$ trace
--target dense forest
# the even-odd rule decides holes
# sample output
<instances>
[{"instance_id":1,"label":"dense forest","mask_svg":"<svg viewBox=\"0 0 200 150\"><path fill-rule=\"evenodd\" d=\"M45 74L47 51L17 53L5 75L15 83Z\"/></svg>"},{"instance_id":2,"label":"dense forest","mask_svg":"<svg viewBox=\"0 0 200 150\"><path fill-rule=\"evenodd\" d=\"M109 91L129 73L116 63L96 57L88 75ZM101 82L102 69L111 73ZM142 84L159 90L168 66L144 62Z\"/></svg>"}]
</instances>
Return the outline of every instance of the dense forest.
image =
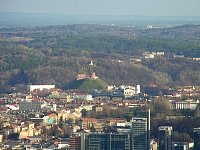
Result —
<instances>
[{"instance_id":1,"label":"dense forest","mask_svg":"<svg viewBox=\"0 0 200 150\"><path fill-rule=\"evenodd\" d=\"M172 27L150 29L137 27L123 27L100 25L84 25L51 26L41 27L0 27L0 86L1 90L8 90L12 87L17 85L36 84L55 84L59 87L63 87L67 83L75 79L77 73L94 72L109 84L130 84L139 83L145 85L153 84L164 85L169 85L180 84L184 85L195 84L200 84L200 66L198 61L194 61L188 58L200 57L200 26L196 25L187 25ZM155 51L163 51L167 55L163 58L159 58L150 60L142 58L142 53L146 51L152 52ZM133 63L130 59L134 57L142 59L141 63ZM180 55L184 55L184 58L171 58L173 54ZM92 59L94 63L92 67L89 64Z\"/></svg>"}]
</instances>

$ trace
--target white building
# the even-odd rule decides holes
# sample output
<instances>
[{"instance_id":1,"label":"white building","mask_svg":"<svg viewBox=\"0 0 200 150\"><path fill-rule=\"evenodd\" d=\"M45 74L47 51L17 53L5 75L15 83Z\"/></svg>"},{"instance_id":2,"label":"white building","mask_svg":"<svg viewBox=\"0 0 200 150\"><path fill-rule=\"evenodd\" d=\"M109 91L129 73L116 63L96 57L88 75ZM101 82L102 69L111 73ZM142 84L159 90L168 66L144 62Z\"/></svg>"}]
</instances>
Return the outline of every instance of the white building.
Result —
<instances>
[{"instance_id":1,"label":"white building","mask_svg":"<svg viewBox=\"0 0 200 150\"><path fill-rule=\"evenodd\" d=\"M94 98L93 99L92 95L88 94L76 94L78 95L74 95L73 98L74 99L80 99L88 101L92 101Z\"/></svg>"},{"instance_id":2,"label":"white building","mask_svg":"<svg viewBox=\"0 0 200 150\"><path fill-rule=\"evenodd\" d=\"M141 88L139 84L137 84L136 87L136 94L140 94L141 92Z\"/></svg>"},{"instance_id":3,"label":"white building","mask_svg":"<svg viewBox=\"0 0 200 150\"><path fill-rule=\"evenodd\" d=\"M166 54L163 52L144 52L143 55L144 58L147 59L153 59L158 57L162 57Z\"/></svg>"},{"instance_id":4,"label":"white building","mask_svg":"<svg viewBox=\"0 0 200 150\"><path fill-rule=\"evenodd\" d=\"M187 100L183 101L170 101L172 109L186 109L195 110L197 107L199 103L199 100L195 101L191 100Z\"/></svg>"},{"instance_id":5,"label":"white building","mask_svg":"<svg viewBox=\"0 0 200 150\"><path fill-rule=\"evenodd\" d=\"M115 85L107 85L106 88L107 91L110 91L115 90L116 86L115 88Z\"/></svg>"},{"instance_id":6,"label":"white building","mask_svg":"<svg viewBox=\"0 0 200 150\"><path fill-rule=\"evenodd\" d=\"M140 85L138 84L135 86L122 85L118 88L123 92L124 98L129 98L140 93Z\"/></svg>"},{"instance_id":7,"label":"white building","mask_svg":"<svg viewBox=\"0 0 200 150\"><path fill-rule=\"evenodd\" d=\"M126 88L122 90L124 97L125 98L129 98L135 95L136 91L135 92L135 88L129 89L130 88Z\"/></svg>"},{"instance_id":8,"label":"white building","mask_svg":"<svg viewBox=\"0 0 200 150\"><path fill-rule=\"evenodd\" d=\"M52 89L56 88L55 87L55 85L28 85L27 89L31 92L38 89L39 90Z\"/></svg>"},{"instance_id":9,"label":"white building","mask_svg":"<svg viewBox=\"0 0 200 150\"><path fill-rule=\"evenodd\" d=\"M106 90L109 92L114 92L111 94L115 95L122 96L125 98L130 98L141 93L141 88L139 84L138 84L134 86L130 85L121 85L117 87L118 86L112 85L108 85L106 86Z\"/></svg>"}]
</instances>

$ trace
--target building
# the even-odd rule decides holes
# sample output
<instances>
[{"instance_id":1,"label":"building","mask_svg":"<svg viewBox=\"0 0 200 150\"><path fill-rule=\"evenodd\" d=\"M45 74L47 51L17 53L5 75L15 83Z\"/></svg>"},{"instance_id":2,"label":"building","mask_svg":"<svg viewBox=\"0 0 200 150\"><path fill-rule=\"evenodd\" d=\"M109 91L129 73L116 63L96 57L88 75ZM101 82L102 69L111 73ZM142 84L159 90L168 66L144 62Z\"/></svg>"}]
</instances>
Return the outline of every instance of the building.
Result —
<instances>
[{"instance_id":1,"label":"building","mask_svg":"<svg viewBox=\"0 0 200 150\"><path fill-rule=\"evenodd\" d=\"M194 146L194 150L199 150L200 146L200 127L198 128L194 128L193 134Z\"/></svg>"},{"instance_id":2,"label":"building","mask_svg":"<svg viewBox=\"0 0 200 150\"><path fill-rule=\"evenodd\" d=\"M1 132L0 134L0 143L2 143L4 138L3 134Z\"/></svg>"},{"instance_id":3,"label":"building","mask_svg":"<svg viewBox=\"0 0 200 150\"><path fill-rule=\"evenodd\" d=\"M130 98L134 96L135 95L141 94L140 93L140 85L138 84L135 86L121 85L119 88L119 89L122 93L125 99L126 98Z\"/></svg>"},{"instance_id":4,"label":"building","mask_svg":"<svg viewBox=\"0 0 200 150\"><path fill-rule=\"evenodd\" d=\"M32 122L28 122L30 121L26 122L20 126L21 131L19 133L19 139L27 138L28 136L31 137L35 135L35 132L33 131L36 131L35 124Z\"/></svg>"},{"instance_id":5,"label":"building","mask_svg":"<svg viewBox=\"0 0 200 150\"><path fill-rule=\"evenodd\" d=\"M27 89L28 89L29 92L31 92L35 90L41 90L50 89L54 89L55 87L55 85L28 85Z\"/></svg>"},{"instance_id":6,"label":"building","mask_svg":"<svg viewBox=\"0 0 200 150\"><path fill-rule=\"evenodd\" d=\"M150 148L150 110L147 112L136 112L134 113L134 117L132 119L132 149L135 150L149 150Z\"/></svg>"},{"instance_id":7,"label":"building","mask_svg":"<svg viewBox=\"0 0 200 150\"><path fill-rule=\"evenodd\" d=\"M37 101L26 99L27 100L23 100L19 102L19 111L24 112L40 112L44 110L55 111L56 111L57 105L58 104L52 103L51 104L44 101Z\"/></svg>"},{"instance_id":8,"label":"building","mask_svg":"<svg viewBox=\"0 0 200 150\"><path fill-rule=\"evenodd\" d=\"M141 87L138 83L136 86L136 94L140 94L141 92Z\"/></svg>"},{"instance_id":9,"label":"building","mask_svg":"<svg viewBox=\"0 0 200 150\"><path fill-rule=\"evenodd\" d=\"M135 95L135 89L123 89L123 92L124 98L129 98Z\"/></svg>"},{"instance_id":10,"label":"building","mask_svg":"<svg viewBox=\"0 0 200 150\"><path fill-rule=\"evenodd\" d=\"M159 150L172 150L172 127L170 126L162 126L158 128L158 138L159 146Z\"/></svg>"},{"instance_id":11,"label":"building","mask_svg":"<svg viewBox=\"0 0 200 150\"><path fill-rule=\"evenodd\" d=\"M116 86L114 85L106 85L106 89L107 91L111 91L116 90Z\"/></svg>"},{"instance_id":12,"label":"building","mask_svg":"<svg viewBox=\"0 0 200 150\"><path fill-rule=\"evenodd\" d=\"M157 58L164 57L165 53L163 52L144 52L143 54L143 58L148 59L152 59ZM151 25L150 27L152 27Z\"/></svg>"},{"instance_id":13,"label":"building","mask_svg":"<svg viewBox=\"0 0 200 150\"><path fill-rule=\"evenodd\" d=\"M77 76L76 80L89 79L96 79L99 77L97 76L96 76L95 72L94 72L90 74L86 74L82 73L77 74Z\"/></svg>"},{"instance_id":14,"label":"building","mask_svg":"<svg viewBox=\"0 0 200 150\"><path fill-rule=\"evenodd\" d=\"M23 101L19 102L19 110L23 112L40 112L42 110L42 106L44 103L43 102L35 101Z\"/></svg>"},{"instance_id":15,"label":"building","mask_svg":"<svg viewBox=\"0 0 200 150\"><path fill-rule=\"evenodd\" d=\"M196 110L196 109L199 104L199 100L195 101L191 100L187 100L183 101L172 101L170 102L171 104L172 109L177 110L181 110L185 109Z\"/></svg>"},{"instance_id":16,"label":"building","mask_svg":"<svg viewBox=\"0 0 200 150\"><path fill-rule=\"evenodd\" d=\"M132 149L135 150L150 150L148 149L150 142L149 144L148 133L148 124L147 126L148 119L146 118L138 118L134 117L133 119L132 117Z\"/></svg>"},{"instance_id":17,"label":"building","mask_svg":"<svg viewBox=\"0 0 200 150\"><path fill-rule=\"evenodd\" d=\"M93 125L93 124L97 122L97 119L93 118L81 118L79 124L81 128L81 129L85 130L90 129Z\"/></svg>"},{"instance_id":18,"label":"building","mask_svg":"<svg viewBox=\"0 0 200 150\"><path fill-rule=\"evenodd\" d=\"M69 142L69 146L70 150L80 150L81 148L81 136L72 136L74 137L70 137Z\"/></svg>"},{"instance_id":19,"label":"building","mask_svg":"<svg viewBox=\"0 0 200 150\"><path fill-rule=\"evenodd\" d=\"M90 134L86 133L82 133L80 134L81 138L81 149L79 150L88 150L88 135Z\"/></svg>"},{"instance_id":20,"label":"building","mask_svg":"<svg viewBox=\"0 0 200 150\"><path fill-rule=\"evenodd\" d=\"M93 111L98 112L102 112L103 111L103 107L101 106L93 106L92 109Z\"/></svg>"},{"instance_id":21,"label":"building","mask_svg":"<svg viewBox=\"0 0 200 150\"><path fill-rule=\"evenodd\" d=\"M93 60L91 60L89 65L91 66L95 65L93 63Z\"/></svg>"},{"instance_id":22,"label":"building","mask_svg":"<svg viewBox=\"0 0 200 150\"><path fill-rule=\"evenodd\" d=\"M48 124L52 125L53 124L57 124L58 122L58 117L57 113L52 112L54 113L49 113L44 116L43 118L45 123Z\"/></svg>"},{"instance_id":23,"label":"building","mask_svg":"<svg viewBox=\"0 0 200 150\"><path fill-rule=\"evenodd\" d=\"M92 133L88 135L88 150L130 150L130 135L128 134L111 133L110 133Z\"/></svg>"}]
</instances>

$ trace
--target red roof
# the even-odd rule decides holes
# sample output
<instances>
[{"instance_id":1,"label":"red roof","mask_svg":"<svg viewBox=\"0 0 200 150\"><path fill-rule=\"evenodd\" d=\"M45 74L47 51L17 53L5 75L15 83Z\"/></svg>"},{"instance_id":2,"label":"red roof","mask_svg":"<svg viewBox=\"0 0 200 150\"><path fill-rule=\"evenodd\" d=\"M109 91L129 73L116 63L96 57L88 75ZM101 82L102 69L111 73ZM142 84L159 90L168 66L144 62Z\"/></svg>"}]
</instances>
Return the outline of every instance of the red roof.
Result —
<instances>
[{"instance_id":1,"label":"red roof","mask_svg":"<svg viewBox=\"0 0 200 150\"><path fill-rule=\"evenodd\" d=\"M81 118L81 121L86 122L95 122L98 121L94 118Z\"/></svg>"},{"instance_id":2,"label":"red roof","mask_svg":"<svg viewBox=\"0 0 200 150\"><path fill-rule=\"evenodd\" d=\"M9 110L5 107L0 107L0 111L6 111Z\"/></svg>"}]
</instances>

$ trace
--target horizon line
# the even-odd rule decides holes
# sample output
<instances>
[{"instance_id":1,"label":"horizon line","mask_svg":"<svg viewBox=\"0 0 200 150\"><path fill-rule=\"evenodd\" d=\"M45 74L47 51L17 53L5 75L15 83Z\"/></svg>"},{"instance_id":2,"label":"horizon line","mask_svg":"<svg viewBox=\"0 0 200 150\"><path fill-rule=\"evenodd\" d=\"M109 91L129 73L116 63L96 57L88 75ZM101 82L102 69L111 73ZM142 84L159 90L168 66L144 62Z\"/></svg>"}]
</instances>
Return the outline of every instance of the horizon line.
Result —
<instances>
[{"instance_id":1,"label":"horizon line","mask_svg":"<svg viewBox=\"0 0 200 150\"><path fill-rule=\"evenodd\" d=\"M188 15L179 16L181 15L174 16L168 15L162 15L158 16L154 15L141 15L125 14L78 14L74 13L70 14L60 13L44 13L40 12L42 13L38 12L20 12L0 11L0 16L2 12L3 13L8 13L6 14L10 13L15 14L13 13L18 14L25 14L40 15L55 15L70 16L74 16L72 15L77 16L106 16L104 17L109 16L107 17L112 16L121 16L125 17L123 16L132 17L178 17L182 18L183 17L187 17L187 18L184 19L188 19L188 17L200 17L200 16L190 15L186 16Z\"/></svg>"}]
</instances>

